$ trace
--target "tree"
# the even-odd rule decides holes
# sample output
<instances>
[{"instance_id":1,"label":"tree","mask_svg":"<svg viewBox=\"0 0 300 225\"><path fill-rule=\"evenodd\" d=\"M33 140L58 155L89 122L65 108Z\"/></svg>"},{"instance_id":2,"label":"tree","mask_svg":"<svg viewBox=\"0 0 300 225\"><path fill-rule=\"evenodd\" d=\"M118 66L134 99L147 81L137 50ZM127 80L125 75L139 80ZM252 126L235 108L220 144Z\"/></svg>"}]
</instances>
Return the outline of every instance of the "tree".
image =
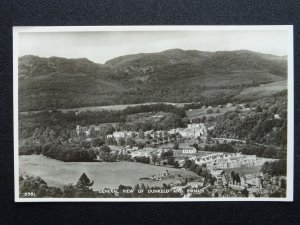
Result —
<instances>
[{"instance_id":1,"label":"tree","mask_svg":"<svg viewBox=\"0 0 300 225\"><path fill-rule=\"evenodd\" d=\"M94 181L90 181L90 180L84 172L79 179L76 185L76 187L78 190L78 197L90 197L93 192L92 188L91 187L94 183Z\"/></svg>"},{"instance_id":2,"label":"tree","mask_svg":"<svg viewBox=\"0 0 300 225\"><path fill-rule=\"evenodd\" d=\"M175 140L173 147L174 149L178 150L179 148L179 143L176 141Z\"/></svg>"},{"instance_id":3,"label":"tree","mask_svg":"<svg viewBox=\"0 0 300 225\"><path fill-rule=\"evenodd\" d=\"M211 123L216 119L214 117L210 115L207 119L208 124L209 123Z\"/></svg>"},{"instance_id":4,"label":"tree","mask_svg":"<svg viewBox=\"0 0 300 225\"><path fill-rule=\"evenodd\" d=\"M103 140L100 138L95 138L91 139L91 145L94 147L98 147L104 144Z\"/></svg>"},{"instance_id":5,"label":"tree","mask_svg":"<svg viewBox=\"0 0 300 225\"><path fill-rule=\"evenodd\" d=\"M178 161L175 161L174 163L174 167L177 168L179 168L179 164Z\"/></svg>"},{"instance_id":6,"label":"tree","mask_svg":"<svg viewBox=\"0 0 300 225\"><path fill-rule=\"evenodd\" d=\"M152 157L152 161L154 165L155 165L157 161L157 157L158 158L156 154L153 154Z\"/></svg>"},{"instance_id":7,"label":"tree","mask_svg":"<svg viewBox=\"0 0 300 225\"><path fill-rule=\"evenodd\" d=\"M175 162L174 157L170 157L167 159L167 163L170 165L174 165Z\"/></svg>"},{"instance_id":8,"label":"tree","mask_svg":"<svg viewBox=\"0 0 300 225\"><path fill-rule=\"evenodd\" d=\"M145 147L145 143L141 142L138 142L137 145L139 149L143 149Z\"/></svg>"},{"instance_id":9,"label":"tree","mask_svg":"<svg viewBox=\"0 0 300 225\"><path fill-rule=\"evenodd\" d=\"M76 191L77 191L75 186L71 185L73 184L67 184L69 185L65 185L63 188L63 197L67 198L71 198L75 197Z\"/></svg>"},{"instance_id":10,"label":"tree","mask_svg":"<svg viewBox=\"0 0 300 225\"><path fill-rule=\"evenodd\" d=\"M189 169L190 169L192 165L192 161L187 158L185 159L184 168Z\"/></svg>"},{"instance_id":11,"label":"tree","mask_svg":"<svg viewBox=\"0 0 300 225\"><path fill-rule=\"evenodd\" d=\"M260 105L259 104L256 108L256 112L262 112L262 109Z\"/></svg>"},{"instance_id":12,"label":"tree","mask_svg":"<svg viewBox=\"0 0 300 225\"><path fill-rule=\"evenodd\" d=\"M93 161L97 158L95 152L91 149L89 149L88 152L89 157L90 161Z\"/></svg>"},{"instance_id":13,"label":"tree","mask_svg":"<svg viewBox=\"0 0 300 225\"><path fill-rule=\"evenodd\" d=\"M197 153L200 149L197 143L194 143L193 146L197 151Z\"/></svg>"},{"instance_id":14,"label":"tree","mask_svg":"<svg viewBox=\"0 0 300 225\"><path fill-rule=\"evenodd\" d=\"M213 112L213 110L212 109L208 109L207 112L207 114L212 114Z\"/></svg>"},{"instance_id":15,"label":"tree","mask_svg":"<svg viewBox=\"0 0 300 225\"><path fill-rule=\"evenodd\" d=\"M248 197L249 196L249 192L245 186L245 189L242 190L241 193L243 197Z\"/></svg>"},{"instance_id":16,"label":"tree","mask_svg":"<svg viewBox=\"0 0 300 225\"><path fill-rule=\"evenodd\" d=\"M146 138L145 137L143 130L140 130L139 133L139 137L142 139Z\"/></svg>"},{"instance_id":17,"label":"tree","mask_svg":"<svg viewBox=\"0 0 300 225\"><path fill-rule=\"evenodd\" d=\"M162 122L163 122L163 123L166 127L167 128L172 128L181 127L182 125L181 118L176 114L172 114L164 118Z\"/></svg>"},{"instance_id":18,"label":"tree","mask_svg":"<svg viewBox=\"0 0 300 225\"><path fill-rule=\"evenodd\" d=\"M127 139L126 137L125 144L130 146L132 148L136 143L136 141L130 137L128 137Z\"/></svg>"},{"instance_id":19,"label":"tree","mask_svg":"<svg viewBox=\"0 0 300 225\"><path fill-rule=\"evenodd\" d=\"M134 186L133 193L135 196L138 196L140 187L139 184L137 184Z\"/></svg>"},{"instance_id":20,"label":"tree","mask_svg":"<svg viewBox=\"0 0 300 225\"><path fill-rule=\"evenodd\" d=\"M100 152L106 153L110 153L111 151L110 147L106 145L102 145L100 148Z\"/></svg>"},{"instance_id":21,"label":"tree","mask_svg":"<svg viewBox=\"0 0 300 225\"><path fill-rule=\"evenodd\" d=\"M121 137L119 140L119 145L121 146L125 146L125 139Z\"/></svg>"},{"instance_id":22,"label":"tree","mask_svg":"<svg viewBox=\"0 0 300 225\"><path fill-rule=\"evenodd\" d=\"M149 141L151 138L152 138L149 132L148 134L147 132L146 137Z\"/></svg>"}]
</instances>

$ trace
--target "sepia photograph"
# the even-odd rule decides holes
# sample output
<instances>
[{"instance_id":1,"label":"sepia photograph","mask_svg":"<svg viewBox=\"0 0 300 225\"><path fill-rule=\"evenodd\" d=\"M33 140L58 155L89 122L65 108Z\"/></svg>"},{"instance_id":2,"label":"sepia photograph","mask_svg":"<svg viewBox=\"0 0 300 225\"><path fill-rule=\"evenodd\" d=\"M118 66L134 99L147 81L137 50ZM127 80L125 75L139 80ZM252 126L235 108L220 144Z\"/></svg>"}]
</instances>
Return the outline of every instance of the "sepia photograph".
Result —
<instances>
[{"instance_id":1,"label":"sepia photograph","mask_svg":"<svg viewBox=\"0 0 300 225\"><path fill-rule=\"evenodd\" d=\"M14 162L15 202L124 201L199 201L293 201L294 125L293 26L286 25L258 26L91 26L13 27L14 105Z\"/></svg>"}]
</instances>

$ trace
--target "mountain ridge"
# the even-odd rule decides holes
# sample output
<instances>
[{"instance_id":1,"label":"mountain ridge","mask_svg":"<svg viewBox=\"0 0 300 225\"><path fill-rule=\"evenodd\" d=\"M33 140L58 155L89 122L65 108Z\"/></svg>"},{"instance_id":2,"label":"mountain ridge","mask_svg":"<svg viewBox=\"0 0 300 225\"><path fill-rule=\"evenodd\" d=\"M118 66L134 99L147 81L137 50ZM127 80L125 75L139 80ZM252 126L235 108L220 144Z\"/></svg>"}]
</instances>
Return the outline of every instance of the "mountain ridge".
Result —
<instances>
[{"instance_id":1,"label":"mountain ridge","mask_svg":"<svg viewBox=\"0 0 300 225\"><path fill-rule=\"evenodd\" d=\"M107 61L103 64L96 63L86 58L68 59L60 57L41 57L30 55L19 57L19 77L20 107L22 111L53 108L65 108L96 105L125 104L148 102L154 101L181 102L202 101L212 103L219 103L228 101L241 92L243 88L276 81L285 80L287 76L287 61L285 57L259 53L247 50L209 52L194 50L171 49L160 52L154 53L143 53L120 56Z\"/></svg>"}]
</instances>

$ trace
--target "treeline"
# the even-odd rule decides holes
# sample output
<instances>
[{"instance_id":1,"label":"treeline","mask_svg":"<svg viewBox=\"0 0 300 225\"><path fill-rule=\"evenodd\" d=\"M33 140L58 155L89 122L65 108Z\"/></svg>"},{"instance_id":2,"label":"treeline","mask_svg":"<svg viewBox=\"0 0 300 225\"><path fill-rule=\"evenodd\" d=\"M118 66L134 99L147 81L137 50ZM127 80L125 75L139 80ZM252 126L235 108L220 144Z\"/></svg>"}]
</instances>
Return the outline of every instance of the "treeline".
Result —
<instances>
[{"instance_id":1,"label":"treeline","mask_svg":"<svg viewBox=\"0 0 300 225\"><path fill-rule=\"evenodd\" d=\"M76 125L86 126L98 124L109 123L122 123L126 122L127 115L146 112L165 112L172 113L172 115L177 115L180 119L186 116L184 109L168 104L159 103L157 104L136 106L127 108L123 110L113 110L91 111L85 111L79 112L71 111L64 113L60 111L56 110L48 111L44 111L37 113L19 114L19 128L20 138L27 138L31 136L36 128L47 127L53 130L57 133L63 130L68 130L75 129Z\"/></svg>"},{"instance_id":2,"label":"treeline","mask_svg":"<svg viewBox=\"0 0 300 225\"><path fill-rule=\"evenodd\" d=\"M102 142L97 139L93 139L91 143L87 142L68 144L63 144L59 142L50 142L43 145L27 145L19 147L19 155L41 154L50 158L66 162L91 162L96 160L98 155L100 161L108 162L127 161L133 161L130 155L126 154L119 153L118 151L112 152L110 148ZM97 146L102 145L99 148L93 148ZM141 162L149 163L151 162L144 162L141 158ZM92 146L96 143L97 142L96 146Z\"/></svg>"},{"instance_id":3,"label":"treeline","mask_svg":"<svg viewBox=\"0 0 300 225\"><path fill-rule=\"evenodd\" d=\"M287 96L279 96L276 98L265 98L254 103L252 107L256 109L244 112L239 110L228 112L215 118L216 125L215 126L211 137L220 137L240 139L245 140L250 143L257 143L270 144L280 146L286 146L287 142Z\"/></svg>"},{"instance_id":4,"label":"treeline","mask_svg":"<svg viewBox=\"0 0 300 225\"><path fill-rule=\"evenodd\" d=\"M285 159L286 157L286 152L287 152L285 148L277 148L273 146L253 145L251 145L239 147L232 146L231 144L218 144L214 145L205 145L204 150L203 148L204 151L217 152L223 152L232 153L239 152L245 155L255 155L258 157L268 158L281 159Z\"/></svg>"},{"instance_id":5,"label":"treeline","mask_svg":"<svg viewBox=\"0 0 300 225\"><path fill-rule=\"evenodd\" d=\"M143 132L151 130L157 131L158 130L168 130L174 128L182 127L186 126L186 122L176 114L170 114L165 117L160 119L159 121L155 121L151 119L146 119L143 121L127 123L123 123L119 124L118 125L116 129L118 130L135 131L143 131Z\"/></svg>"},{"instance_id":6,"label":"treeline","mask_svg":"<svg viewBox=\"0 0 300 225\"><path fill-rule=\"evenodd\" d=\"M134 159L134 161L141 163L150 164L150 157L142 156L140 157L136 157L132 158Z\"/></svg>"},{"instance_id":7,"label":"treeline","mask_svg":"<svg viewBox=\"0 0 300 225\"><path fill-rule=\"evenodd\" d=\"M186 117L186 113L184 109L177 107L171 104L159 103L155 104L151 104L134 106L127 107L127 108L122 111L127 115L140 113L147 112L165 112L175 114L181 117L181 118Z\"/></svg>"},{"instance_id":8,"label":"treeline","mask_svg":"<svg viewBox=\"0 0 300 225\"><path fill-rule=\"evenodd\" d=\"M96 159L96 155L94 151L92 149L88 149L81 146L75 145L63 145L59 143L48 143L44 145L43 145L41 154L42 154L53 159L60 160L66 162L91 162L95 160Z\"/></svg>"}]
</instances>

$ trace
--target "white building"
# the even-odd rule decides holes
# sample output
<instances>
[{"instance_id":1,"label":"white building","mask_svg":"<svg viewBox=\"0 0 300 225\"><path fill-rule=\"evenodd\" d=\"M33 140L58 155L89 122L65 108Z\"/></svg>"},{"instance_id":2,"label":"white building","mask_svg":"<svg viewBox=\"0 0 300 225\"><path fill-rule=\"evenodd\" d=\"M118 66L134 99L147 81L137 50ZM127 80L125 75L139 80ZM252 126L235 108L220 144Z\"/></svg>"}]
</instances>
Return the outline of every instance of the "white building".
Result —
<instances>
[{"instance_id":1,"label":"white building","mask_svg":"<svg viewBox=\"0 0 300 225\"><path fill-rule=\"evenodd\" d=\"M206 166L210 169L219 169L232 168L244 166L251 166L256 165L256 156L254 155L243 155L240 153L216 153L204 156L203 156L194 160L196 164L203 165L201 164L206 164Z\"/></svg>"},{"instance_id":2,"label":"white building","mask_svg":"<svg viewBox=\"0 0 300 225\"><path fill-rule=\"evenodd\" d=\"M197 150L193 147L189 147L191 148L186 148L182 149L182 153L185 154L196 154L197 152Z\"/></svg>"},{"instance_id":3,"label":"white building","mask_svg":"<svg viewBox=\"0 0 300 225\"><path fill-rule=\"evenodd\" d=\"M168 132L171 134L174 134L179 133L182 137L187 138L195 138L200 136L205 135L207 134L207 130L205 124L201 123L195 123L193 124L188 124L188 127L186 128L178 128L172 129Z\"/></svg>"}]
</instances>

